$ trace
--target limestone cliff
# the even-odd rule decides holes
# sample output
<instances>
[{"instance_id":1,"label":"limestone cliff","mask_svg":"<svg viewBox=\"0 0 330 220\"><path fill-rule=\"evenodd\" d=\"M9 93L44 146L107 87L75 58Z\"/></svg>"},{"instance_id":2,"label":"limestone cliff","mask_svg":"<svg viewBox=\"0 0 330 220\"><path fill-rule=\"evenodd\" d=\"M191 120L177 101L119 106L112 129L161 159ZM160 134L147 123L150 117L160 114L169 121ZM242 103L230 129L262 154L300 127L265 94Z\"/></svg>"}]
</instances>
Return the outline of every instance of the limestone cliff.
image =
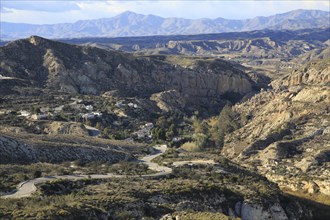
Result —
<instances>
[{"instance_id":1,"label":"limestone cliff","mask_svg":"<svg viewBox=\"0 0 330 220\"><path fill-rule=\"evenodd\" d=\"M100 94L107 91L114 90L122 91L129 95L136 95L149 96L154 93L175 89L178 92L189 99L197 100L212 98L219 98L222 94L235 93L242 95L252 91L253 83L245 73L237 68L233 68L232 65L224 65L224 61L219 62L216 60L194 68L186 68L149 58L137 57L132 55L119 52L103 50L98 48L69 45L67 44L48 40L35 36L25 39L12 42L5 46L0 48L1 62L0 69L2 74L7 77L13 77L28 80L32 86L51 88L63 92L89 94Z\"/></svg>"}]
</instances>

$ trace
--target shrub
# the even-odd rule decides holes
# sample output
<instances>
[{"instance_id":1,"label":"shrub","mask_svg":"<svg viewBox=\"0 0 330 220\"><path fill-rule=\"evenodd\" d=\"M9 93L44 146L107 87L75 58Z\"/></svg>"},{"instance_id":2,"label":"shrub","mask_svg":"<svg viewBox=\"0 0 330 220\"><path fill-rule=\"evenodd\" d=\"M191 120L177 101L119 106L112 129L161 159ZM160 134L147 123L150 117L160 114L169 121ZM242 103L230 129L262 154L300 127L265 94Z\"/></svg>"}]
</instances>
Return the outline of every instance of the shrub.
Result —
<instances>
[{"instance_id":1,"label":"shrub","mask_svg":"<svg viewBox=\"0 0 330 220\"><path fill-rule=\"evenodd\" d=\"M201 149L206 148L209 142L209 138L206 134L200 133L196 134L195 134L193 138L194 138L195 142L195 143L199 149Z\"/></svg>"},{"instance_id":2,"label":"shrub","mask_svg":"<svg viewBox=\"0 0 330 220\"><path fill-rule=\"evenodd\" d=\"M197 152L201 150L196 144L195 142L188 142L184 143L181 147L183 149L187 151L193 152Z\"/></svg>"},{"instance_id":3,"label":"shrub","mask_svg":"<svg viewBox=\"0 0 330 220\"><path fill-rule=\"evenodd\" d=\"M42 173L40 170L35 170L37 171L34 171L33 176L34 178L38 178L41 177Z\"/></svg>"}]
</instances>

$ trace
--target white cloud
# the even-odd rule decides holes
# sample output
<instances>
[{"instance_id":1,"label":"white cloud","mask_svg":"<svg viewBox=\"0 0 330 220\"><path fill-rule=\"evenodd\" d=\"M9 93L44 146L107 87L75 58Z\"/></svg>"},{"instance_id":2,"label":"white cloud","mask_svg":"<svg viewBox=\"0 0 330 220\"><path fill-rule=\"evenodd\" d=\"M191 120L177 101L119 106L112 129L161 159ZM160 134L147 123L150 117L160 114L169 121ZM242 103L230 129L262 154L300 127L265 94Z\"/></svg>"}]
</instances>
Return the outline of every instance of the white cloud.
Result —
<instances>
[{"instance_id":1,"label":"white cloud","mask_svg":"<svg viewBox=\"0 0 330 220\"><path fill-rule=\"evenodd\" d=\"M11 1L10 5L8 0L1 0L1 21L33 23L41 24L42 23L50 23L73 22L78 20L93 19L111 17L128 10L143 14L152 14L164 17L205 18L214 18L221 17L233 19L238 19L251 18L257 16L267 16L278 13L281 13L296 9L312 9L329 10L329 1L272 1L200 1L188 0L184 1L174 0L144 1L99 1L101 0L85 1L81 0L75 1L22 1Z\"/></svg>"},{"instance_id":2,"label":"white cloud","mask_svg":"<svg viewBox=\"0 0 330 220\"><path fill-rule=\"evenodd\" d=\"M18 0L20 1L14 0L9 0L11 1L5 0L1 0L1 3L0 8L14 9L18 10L31 11L39 11L54 12L58 12L75 10L79 10L79 8L76 3L76 1L62 1L42 0L36 0L32 1L26 0Z\"/></svg>"}]
</instances>

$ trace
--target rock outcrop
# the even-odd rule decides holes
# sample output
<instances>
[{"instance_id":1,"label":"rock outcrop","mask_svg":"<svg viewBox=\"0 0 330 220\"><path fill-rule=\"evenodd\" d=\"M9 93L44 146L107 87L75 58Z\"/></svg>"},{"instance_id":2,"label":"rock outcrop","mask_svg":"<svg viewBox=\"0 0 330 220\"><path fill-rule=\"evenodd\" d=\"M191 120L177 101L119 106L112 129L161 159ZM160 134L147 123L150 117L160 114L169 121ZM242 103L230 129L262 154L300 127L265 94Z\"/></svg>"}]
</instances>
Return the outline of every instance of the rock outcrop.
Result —
<instances>
[{"instance_id":1,"label":"rock outcrop","mask_svg":"<svg viewBox=\"0 0 330 220\"><path fill-rule=\"evenodd\" d=\"M67 146L63 145L59 146L53 146L34 146L34 150L40 162L44 162L57 163L67 161L74 161L78 160L83 162L102 161L113 163L115 163L129 158L128 154L122 152L110 150L105 148L101 148L94 146L86 146L82 147L74 146Z\"/></svg>"},{"instance_id":2,"label":"rock outcrop","mask_svg":"<svg viewBox=\"0 0 330 220\"><path fill-rule=\"evenodd\" d=\"M25 164L30 163L37 162L38 158L38 157L35 152L32 148L25 144L10 138L4 136L0 136L0 164L17 163L21 163Z\"/></svg>"},{"instance_id":3,"label":"rock outcrop","mask_svg":"<svg viewBox=\"0 0 330 220\"><path fill-rule=\"evenodd\" d=\"M156 102L158 107L162 110L166 112L181 112L184 110L186 102L184 98L175 90L169 90L171 91L166 91L158 93L153 94L150 99L151 100Z\"/></svg>"},{"instance_id":4,"label":"rock outcrop","mask_svg":"<svg viewBox=\"0 0 330 220\"><path fill-rule=\"evenodd\" d=\"M244 203L242 205L238 204L236 204L236 210L238 207L238 209L240 213L240 217L245 220L251 220L255 219L264 220L268 219L277 220L288 220L289 218L280 204L276 203L272 205L266 209L262 205L258 204L254 204Z\"/></svg>"},{"instance_id":5,"label":"rock outcrop","mask_svg":"<svg viewBox=\"0 0 330 220\"><path fill-rule=\"evenodd\" d=\"M214 60L216 61L202 63L194 68L185 68L149 58L137 57L119 52L109 51L91 47L70 45L41 38L36 36L25 39L12 42L5 46L0 48L1 62L0 68L3 75L7 77L13 77L30 81L31 86L44 87L64 92L73 93L92 94L97 95L107 91L114 90L121 91L128 95L150 96L151 94L170 90L176 90L187 99L198 103L198 101L212 98L216 99L225 94L232 93L243 95L252 91L253 83L245 73L227 62Z\"/></svg>"},{"instance_id":6,"label":"rock outcrop","mask_svg":"<svg viewBox=\"0 0 330 220\"><path fill-rule=\"evenodd\" d=\"M305 85L303 84L312 85L319 85L326 84L330 82L330 58L322 60L316 61L312 61L308 63L302 67L298 69L296 69L286 76L272 83L272 85L275 89L278 88L285 86L286 87L290 86Z\"/></svg>"},{"instance_id":7,"label":"rock outcrop","mask_svg":"<svg viewBox=\"0 0 330 220\"><path fill-rule=\"evenodd\" d=\"M240 114L244 122L242 127L227 136L222 154L241 164L256 170L264 175L270 180L277 183L283 189L309 194L316 197L320 195L330 199L330 175L329 171L330 165L329 151L330 147L330 136L328 131L330 126L330 111L329 107L330 99L329 78L330 74L329 67L329 60L323 60L312 62L277 81L273 85L276 89L261 92L245 102L236 105L232 108Z\"/></svg>"},{"instance_id":8,"label":"rock outcrop","mask_svg":"<svg viewBox=\"0 0 330 220\"><path fill-rule=\"evenodd\" d=\"M111 163L114 163L122 160L131 158L130 154L123 151L119 151L115 150L115 146L110 147L106 148L84 144L79 145L79 144L65 143L58 143L54 142L46 141L40 143L36 142L33 144L27 144L22 141L17 140L13 138L0 135L0 164L11 164L9 163L25 164L37 162L41 162L56 163L67 161L72 161L79 160L84 162L99 161L107 161Z\"/></svg>"}]
</instances>

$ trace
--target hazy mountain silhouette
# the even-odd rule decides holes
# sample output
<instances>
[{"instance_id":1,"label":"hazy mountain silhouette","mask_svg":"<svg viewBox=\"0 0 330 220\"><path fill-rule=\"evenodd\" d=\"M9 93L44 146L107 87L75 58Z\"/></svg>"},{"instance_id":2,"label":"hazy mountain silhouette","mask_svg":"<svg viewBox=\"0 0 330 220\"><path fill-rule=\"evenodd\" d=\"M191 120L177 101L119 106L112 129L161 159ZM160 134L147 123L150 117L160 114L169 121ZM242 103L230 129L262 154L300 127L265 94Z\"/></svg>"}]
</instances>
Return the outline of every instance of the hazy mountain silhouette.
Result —
<instances>
[{"instance_id":1,"label":"hazy mountain silhouette","mask_svg":"<svg viewBox=\"0 0 330 220\"><path fill-rule=\"evenodd\" d=\"M251 19L239 20L233 20L221 18L211 19L204 18L200 19L169 18L165 18L153 15L143 15L128 11L114 17L92 20L83 20L72 23L66 23L47 25L37 25L18 23L1 22L1 40L14 39L27 37L31 35L37 35L49 38L67 38L90 37L104 37L127 36L173 35L176 34L191 34L214 33L237 31L245 31L267 29L273 29L277 30L284 29L300 29L307 28L326 27L330 26L329 21L330 17L329 12L317 10L295 10L286 13L273 15L268 17L256 17Z\"/></svg>"}]
</instances>

